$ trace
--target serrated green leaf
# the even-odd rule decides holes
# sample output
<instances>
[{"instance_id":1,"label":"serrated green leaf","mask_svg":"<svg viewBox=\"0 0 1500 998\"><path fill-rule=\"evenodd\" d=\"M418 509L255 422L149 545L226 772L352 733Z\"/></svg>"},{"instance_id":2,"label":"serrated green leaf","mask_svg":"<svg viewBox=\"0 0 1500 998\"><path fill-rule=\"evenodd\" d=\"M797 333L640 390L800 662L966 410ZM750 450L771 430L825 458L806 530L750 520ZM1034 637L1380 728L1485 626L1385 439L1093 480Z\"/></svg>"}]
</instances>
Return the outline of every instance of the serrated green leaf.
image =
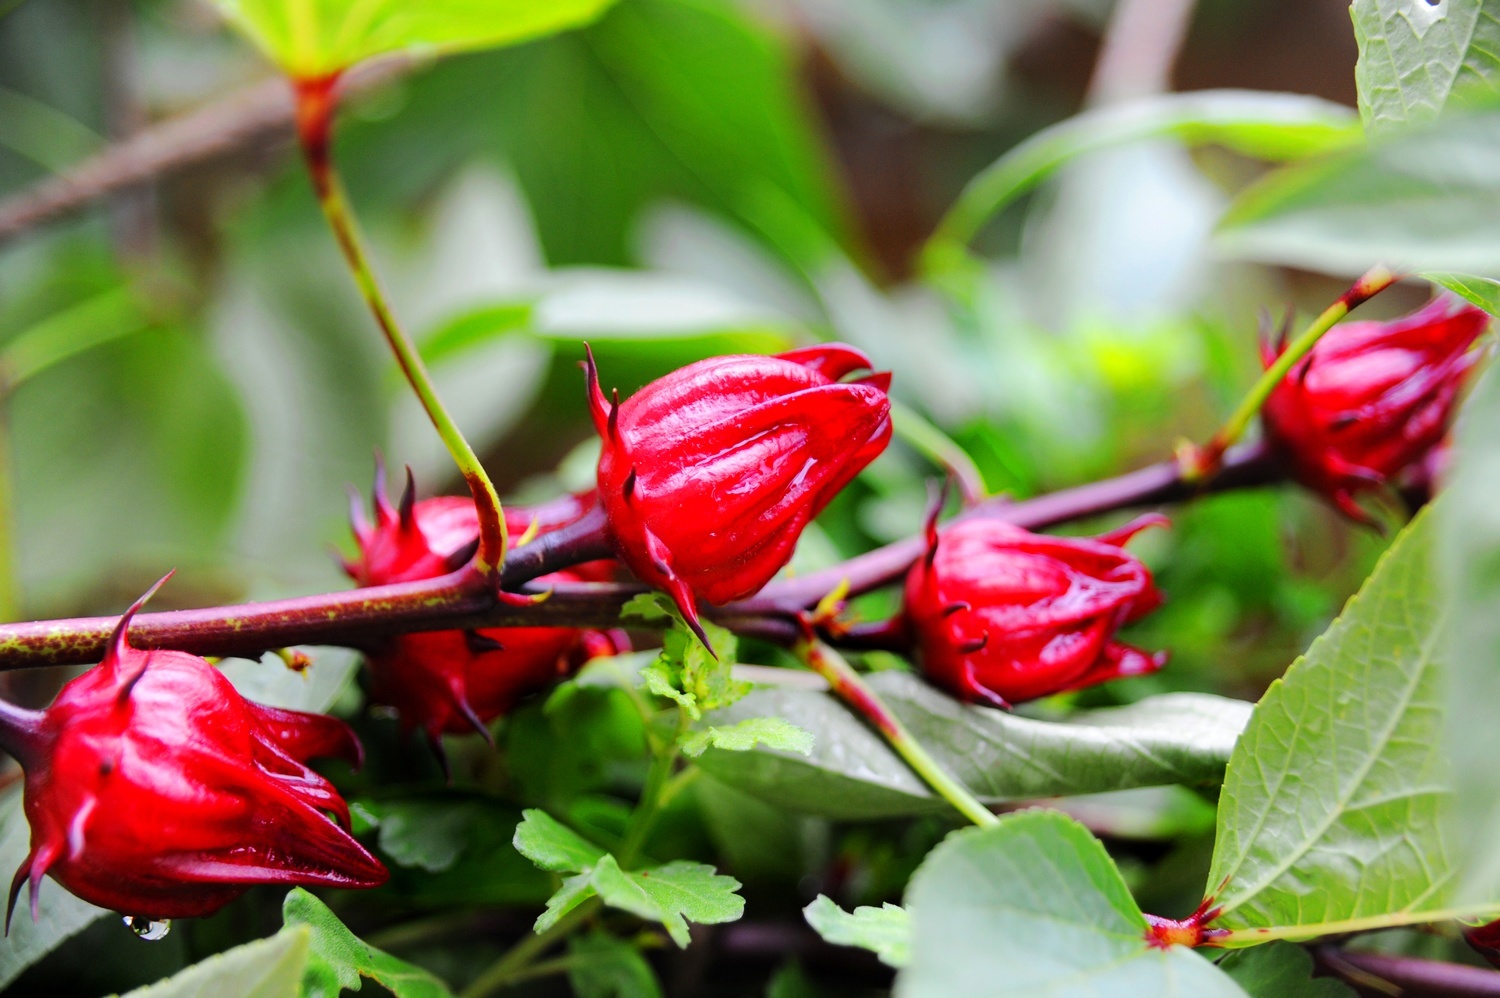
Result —
<instances>
[{"instance_id":1,"label":"serrated green leaf","mask_svg":"<svg viewBox=\"0 0 1500 998\"><path fill-rule=\"evenodd\" d=\"M988 219L1065 163L1088 152L1155 136L1172 136L1193 144L1217 143L1266 160L1296 159L1358 142L1359 126L1348 109L1331 102L1299 95L1223 90L1164 95L1088 111L1032 135L972 179L939 225L934 247L968 243Z\"/></svg>"},{"instance_id":2,"label":"serrated green leaf","mask_svg":"<svg viewBox=\"0 0 1500 998\"><path fill-rule=\"evenodd\" d=\"M583 24L597 16L613 0L442 0L438 2L410 2L406 0L214 0L226 16L290 76L307 79L336 73L372 57L403 51L448 52L495 47L520 42Z\"/></svg>"},{"instance_id":3,"label":"serrated green leaf","mask_svg":"<svg viewBox=\"0 0 1500 998\"><path fill-rule=\"evenodd\" d=\"M430 799L419 799L386 802L381 808L378 841L381 851L398 865L420 869L428 873L438 873L450 869L468 846L470 826L483 816L483 807L475 801Z\"/></svg>"},{"instance_id":4,"label":"serrated green leaf","mask_svg":"<svg viewBox=\"0 0 1500 998\"><path fill-rule=\"evenodd\" d=\"M1218 967L1232 978L1252 998L1355 998L1357 992L1336 979L1312 977L1314 965L1311 955L1301 946L1284 942L1233 951L1218 962Z\"/></svg>"},{"instance_id":5,"label":"serrated green leaf","mask_svg":"<svg viewBox=\"0 0 1500 998\"><path fill-rule=\"evenodd\" d=\"M542 933L553 927L562 917L588 899L594 896L596 892L591 882L592 872L591 868L584 872L565 878L556 892L547 900L544 912L539 916L534 925L534 932Z\"/></svg>"},{"instance_id":6,"label":"serrated green leaf","mask_svg":"<svg viewBox=\"0 0 1500 998\"><path fill-rule=\"evenodd\" d=\"M1163 784L1210 785L1217 783L1252 707L1244 702L1200 694L1172 694L1148 699L1130 707L1084 712L1065 723L1041 721L983 707L964 705L906 672L878 672L867 680L936 759L987 803L1064 796ZM707 719L722 726L755 717L779 717L813 734L814 744L808 758L761 746L746 752L709 752L699 760L700 766L728 785L789 810L839 819L862 819L926 813L943 807L885 742L827 692L765 688Z\"/></svg>"},{"instance_id":7,"label":"serrated green leaf","mask_svg":"<svg viewBox=\"0 0 1500 998\"><path fill-rule=\"evenodd\" d=\"M629 872L622 870L612 856L605 855L594 868L590 883L605 903L648 920L660 922L677 945L685 948L690 941L687 920L708 925L734 921L743 915L744 901L736 892L742 886L734 878L717 874L711 866L685 861L675 861L659 867Z\"/></svg>"},{"instance_id":8,"label":"serrated green leaf","mask_svg":"<svg viewBox=\"0 0 1500 998\"><path fill-rule=\"evenodd\" d=\"M642 670L643 683L651 693L675 700L690 719L699 720L704 711L729 706L751 690L751 684L737 680L731 674L739 642L732 632L706 621L701 624L715 651L710 652L687 625L671 599L659 592L635 597L622 608L621 618L626 621L637 619L657 626L664 620L672 621L671 627L663 633L661 653L653 664Z\"/></svg>"},{"instance_id":9,"label":"serrated green leaf","mask_svg":"<svg viewBox=\"0 0 1500 998\"><path fill-rule=\"evenodd\" d=\"M698 720L702 714L695 695L681 690L674 684L674 678L669 665L655 664L643 668L640 674L646 690L654 695L670 699L677 703L690 719Z\"/></svg>"},{"instance_id":10,"label":"serrated green leaf","mask_svg":"<svg viewBox=\"0 0 1500 998\"><path fill-rule=\"evenodd\" d=\"M373 980L398 998L448 998L450 992L444 984L430 973L368 945L353 934L320 900L301 888L290 891L283 902L283 919L287 927L305 926L311 931L310 952L302 982L302 998L337 998L343 989L360 991L364 978Z\"/></svg>"},{"instance_id":11,"label":"serrated green leaf","mask_svg":"<svg viewBox=\"0 0 1500 998\"><path fill-rule=\"evenodd\" d=\"M309 959L312 930L304 926L286 929L274 936L235 947L201 961L158 983L131 991L123 998L280 998L298 994Z\"/></svg>"},{"instance_id":12,"label":"serrated green leaf","mask_svg":"<svg viewBox=\"0 0 1500 998\"><path fill-rule=\"evenodd\" d=\"M1396 125L1434 120L1452 101L1461 103L1475 94L1500 94L1500 0L1447 0L1439 5L1426 0L1354 0L1350 9L1360 53L1355 72L1361 115L1372 133Z\"/></svg>"},{"instance_id":13,"label":"serrated green leaf","mask_svg":"<svg viewBox=\"0 0 1500 998\"><path fill-rule=\"evenodd\" d=\"M539 809L528 809L523 812L523 821L515 828L514 843L516 850L543 870L570 873L589 870L605 855L605 851L582 837Z\"/></svg>"},{"instance_id":14,"label":"serrated green leaf","mask_svg":"<svg viewBox=\"0 0 1500 998\"><path fill-rule=\"evenodd\" d=\"M569 938L569 979L577 998L661 998L661 989L654 972L638 949L604 932L594 932Z\"/></svg>"},{"instance_id":15,"label":"serrated green leaf","mask_svg":"<svg viewBox=\"0 0 1500 998\"><path fill-rule=\"evenodd\" d=\"M1358 272L1381 262L1404 269L1500 276L1500 175L1490 167L1500 155L1500 111L1449 116L1435 125L1401 131L1358 151L1276 171L1246 190L1223 217L1217 237L1219 248L1229 255L1261 261L1298 265L1323 272Z\"/></svg>"},{"instance_id":16,"label":"serrated green leaf","mask_svg":"<svg viewBox=\"0 0 1500 998\"><path fill-rule=\"evenodd\" d=\"M1223 912L1214 924L1229 928L1300 926L1440 908L1453 873L1452 844L1444 829L1450 790L1444 751L1439 627L1444 614L1434 591L1430 568L1433 528L1425 511L1404 530L1342 614L1263 696L1229 762L1220 801L1215 849L1207 889Z\"/></svg>"},{"instance_id":17,"label":"serrated green leaf","mask_svg":"<svg viewBox=\"0 0 1500 998\"><path fill-rule=\"evenodd\" d=\"M687 734L681 741L681 749L687 756L697 758L712 747L729 751L748 751L758 746L807 756L811 754L815 739L811 733L779 717L753 717L725 727L712 726Z\"/></svg>"},{"instance_id":18,"label":"serrated green leaf","mask_svg":"<svg viewBox=\"0 0 1500 998\"><path fill-rule=\"evenodd\" d=\"M912 931L910 960L897 976L897 998L947 998L954 995L1022 996L1044 994L1058 998L1110 995L1179 996L1183 998L1244 998L1244 993L1232 980L1192 950L1175 946L1163 951L1146 945L1146 922L1105 848L1084 827L1056 812L1026 811L1005 818L995 827L955 832L928 855L913 877L905 897Z\"/></svg>"},{"instance_id":19,"label":"serrated green leaf","mask_svg":"<svg viewBox=\"0 0 1500 998\"><path fill-rule=\"evenodd\" d=\"M802 910L806 921L827 942L834 945L853 946L873 951L888 966L899 968L905 966L910 959L911 921L909 912L902 907L888 903L879 908L868 906L856 907L853 912L847 912L826 896L820 895Z\"/></svg>"}]
</instances>

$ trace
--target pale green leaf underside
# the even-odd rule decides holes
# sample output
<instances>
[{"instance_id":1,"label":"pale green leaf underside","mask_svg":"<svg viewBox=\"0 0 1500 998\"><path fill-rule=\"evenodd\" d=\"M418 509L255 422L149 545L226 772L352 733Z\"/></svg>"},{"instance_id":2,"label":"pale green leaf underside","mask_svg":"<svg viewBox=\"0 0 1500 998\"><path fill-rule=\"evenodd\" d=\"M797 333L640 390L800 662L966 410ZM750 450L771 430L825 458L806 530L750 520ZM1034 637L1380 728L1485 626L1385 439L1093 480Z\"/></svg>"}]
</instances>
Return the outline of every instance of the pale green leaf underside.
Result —
<instances>
[{"instance_id":1,"label":"pale green leaf underside","mask_svg":"<svg viewBox=\"0 0 1500 998\"><path fill-rule=\"evenodd\" d=\"M770 717L753 717L727 726L709 726L684 736L680 747L687 756L696 758L712 747L728 751L747 751L759 747L810 756L816 740L811 733L782 718Z\"/></svg>"},{"instance_id":2,"label":"pale green leaf underside","mask_svg":"<svg viewBox=\"0 0 1500 998\"><path fill-rule=\"evenodd\" d=\"M409 50L445 52L495 47L531 39L582 24L596 16L614 0L362 0L215 0L228 19L260 46L286 73L299 78L313 78L340 71L374 56Z\"/></svg>"},{"instance_id":3,"label":"pale green leaf underside","mask_svg":"<svg viewBox=\"0 0 1500 998\"><path fill-rule=\"evenodd\" d=\"M1429 567L1432 533L1429 515L1423 514L1405 529L1343 614L1264 695L1230 760L1220 801L1216 846L1207 888L1225 911L1215 924L1230 928L1304 925L1439 908L1452 875L1451 844L1444 832L1449 793L1444 754L1438 631L1441 621Z\"/></svg>"},{"instance_id":4,"label":"pale green leaf underside","mask_svg":"<svg viewBox=\"0 0 1500 998\"><path fill-rule=\"evenodd\" d=\"M129 992L124 998L283 998L298 994L304 970L309 958L311 931L304 927L286 929L274 936L242 945L212 956L158 983Z\"/></svg>"},{"instance_id":5,"label":"pale green leaf underside","mask_svg":"<svg viewBox=\"0 0 1500 998\"><path fill-rule=\"evenodd\" d=\"M913 924L910 963L897 975L897 998L947 998L954 995L1018 996L1029 995L1069 998L1109 994L1214 998L1245 995L1235 983L1197 953L1180 947L1162 951L1145 943L1146 923L1116 867L1099 842L1077 822L1055 812L1027 811L1004 819L997 827L956 832L932 852L915 874L904 900Z\"/></svg>"},{"instance_id":6,"label":"pale green leaf underside","mask_svg":"<svg viewBox=\"0 0 1500 998\"><path fill-rule=\"evenodd\" d=\"M966 706L906 673L884 672L869 677L870 684L939 761L985 801L996 802L1100 792L1163 784L1215 785L1250 712L1250 704L1209 695L1173 694L1148 699L1129 707L1086 712L1065 723L1040 721L984 707ZM813 735L814 743L807 758L760 746L745 752L706 751L699 764L723 782L785 809L840 819L860 819L915 814L944 807L889 747L830 694L808 690L762 689L708 719L720 727L754 717L780 717Z\"/></svg>"},{"instance_id":7,"label":"pale green leaf underside","mask_svg":"<svg viewBox=\"0 0 1500 998\"><path fill-rule=\"evenodd\" d=\"M861 906L848 913L826 896L820 895L802 911L811 927L828 943L871 950L887 965L898 968L906 965L910 958L911 924L909 912L902 907L888 903L879 908L871 906Z\"/></svg>"},{"instance_id":8,"label":"pale green leaf underside","mask_svg":"<svg viewBox=\"0 0 1500 998\"><path fill-rule=\"evenodd\" d=\"M284 933L302 930L308 932L309 948L300 989L300 998L337 998L343 990L360 990L364 979L373 980L397 998L449 998L450 992L441 981L428 972L371 946L354 935L324 903L302 888L294 888L283 902ZM266 993L268 997L299 992L283 990Z\"/></svg>"},{"instance_id":9,"label":"pale green leaf underside","mask_svg":"<svg viewBox=\"0 0 1500 998\"><path fill-rule=\"evenodd\" d=\"M1371 144L1369 148L1279 170L1242 193L1222 219L1217 237L1218 248L1229 256L1304 267L1326 273L1355 273L1382 262L1402 270L1448 271L1492 277L1500 276L1500 173L1493 166L1500 158L1500 111L1452 115L1437 124L1401 132Z\"/></svg>"},{"instance_id":10,"label":"pale green leaf underside","mask_svg":"<svg viewBox=\"0 0 1500 998\"><path fill-rule=\"evenodd\" d=\"M1500 94L1500 0L1358 0L1353 1L1351 12L1360 52L1355 74L1362 117L1372 133L1393 125L1433 121L1454 98L1461 102L1472 94Z\"/></svg>"}]
</instances>

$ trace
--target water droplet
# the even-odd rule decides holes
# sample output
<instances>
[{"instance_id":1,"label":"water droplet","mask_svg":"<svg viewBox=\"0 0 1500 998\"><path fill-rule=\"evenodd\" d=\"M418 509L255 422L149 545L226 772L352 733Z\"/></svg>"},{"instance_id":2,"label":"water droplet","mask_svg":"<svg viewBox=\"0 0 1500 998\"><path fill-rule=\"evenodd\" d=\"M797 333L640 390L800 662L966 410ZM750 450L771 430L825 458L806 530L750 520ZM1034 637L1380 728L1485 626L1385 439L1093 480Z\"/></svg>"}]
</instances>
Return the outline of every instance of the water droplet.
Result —
<instances>
[{"instance_id":1,"label":"water droplet","mask_svg":"<svg viewBox=\"0 0 1500 998\"><path fill-rule=\"evenodd\" d=\"M171 924L170 920L160 919L151 919L143 917L126 915L123 919L125 925L139 937L146 941L157 941L166 937L170 929Z\"/></svg>"}]
</instances>

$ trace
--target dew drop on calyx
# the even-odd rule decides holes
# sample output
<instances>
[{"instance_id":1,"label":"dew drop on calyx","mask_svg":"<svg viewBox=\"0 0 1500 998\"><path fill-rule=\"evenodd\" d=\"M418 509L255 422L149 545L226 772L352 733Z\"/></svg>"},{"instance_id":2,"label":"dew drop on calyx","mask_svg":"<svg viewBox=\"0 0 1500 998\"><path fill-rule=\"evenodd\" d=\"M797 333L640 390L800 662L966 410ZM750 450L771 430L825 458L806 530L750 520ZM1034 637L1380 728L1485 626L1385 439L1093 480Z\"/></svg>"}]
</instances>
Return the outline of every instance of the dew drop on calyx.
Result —
<instances>
[{"instance_id":1,"label":"dew drop on calyx","mask_svg":"<svg viewBox=\"0 0 1500 998\"><path fill-rule=\"evenodd\" d=\"M143 917L126 915L123 919L125 925L140 938L146 941L157 941L166 937L170 929L171 924L170 920L160 919L151 919Z\"/></svg>"}]
</instances>

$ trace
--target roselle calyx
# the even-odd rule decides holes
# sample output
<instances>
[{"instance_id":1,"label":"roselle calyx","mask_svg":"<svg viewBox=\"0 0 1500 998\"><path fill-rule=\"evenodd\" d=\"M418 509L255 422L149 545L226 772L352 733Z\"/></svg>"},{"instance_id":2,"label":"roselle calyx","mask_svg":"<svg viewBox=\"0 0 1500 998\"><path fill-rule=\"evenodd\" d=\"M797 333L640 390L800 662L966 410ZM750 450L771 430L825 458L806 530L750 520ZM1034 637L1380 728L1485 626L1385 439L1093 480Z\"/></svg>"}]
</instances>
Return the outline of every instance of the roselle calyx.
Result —
<instances>
[{"instance_id":1,"label":"roselle calyx","mask_svg":"<svg viewBox=\"0 0 1500 998\"><path fill-rule=\"evenodd\" d=\"M1098 538L1053 537L1035 534L993 518L973 518L953 524L938 537L935 522L928 522L929 553L907 575L902 619L915 646L921 671L928 679L962 699L1001 707L1118 678L1148 674L1165 665L1165 653L1150 654L1114 640L1114 631L1154 610L1162 600L1148 569L1121 547L1138 531L1167 521L1153 514Z\"/></svg>"},{"instance_id":2,"label":"roselle calyx","mask_svg":"<svg viewBox=\"0 0 1500 998\"><path fill-rule=\"evenodd\" d=\"M802 531L836 494L884 450L891 436L888 372L843 380L872 364L862 352L843 344L827 344L772 356L736 355L701 360L652 382L623 402L605 400L591 351L586 362L590 410L603 444L598 467L599 494L617 554L639 579L670 594L691 626L698 627L697 602L720 604L754 595L789 561Z\"/></svg>"},{"instance_id":3,"label":"roselle calyx","mask_svg":"<svg viewBox=\"0 0 1500 998\"><path fill-rule=\"evenodd\" d=\"M1328 331L1269 395L1261 414L1268 441L1302 484L1325 497L1357 522L1374 522L1355 500L1358 493L1377 488L1424 461L1446 436L1460 389L1480 356L1469 348L1488 326L1489 316L1481 310L1450 298L1441 298L1398 320L1347 322ZM1284 350L1284 342L1262 344L1263 361L1268 368Z\"/></svg>"},{"instance_id":4,"label":"roselle calyx","mask_svg":"<svg viewBox=\"0 0 1500 998\"><path fill-rule=\"evenodd\" d=\"M121 616L103 662L67 684L45 711L26 711L7 704L0 711L0 738L25 769L24 810L31 829L31 851L11 882L6 926L21 887L29 881L32 913L36 918L42 878L48 875L81 899L137 917L164 919L209 915L256 884L318 885L360 888L376 887L387 879L387 870L349 834L349 808L331 784L305 764L314 757L338 756L357 766L363 760L360 745L347 725L330 717L262 706L246 700L207 660L184 652L133 649L127 641L128 623L156 586Z\"/></svg>"},{"instance_id":5,"label":"roselle calyx","mask_svg":"<svg viewBox=\"0 0 1500 998\"><path fill-rule=\"evenodd\" d=\"M560 627L509 627L412 633L389 638L367 654L372 702L396 709L405 732L420 727L442 760L440 735L475 731L490 739L488 723L508 711L522 697L542 689L576 669L585 659L627 647L622 635ZM367 519L357 500L352 508L353 530L360 554L344 566L357 585L372 586L434 578L462 568L472 557L478 541L479 517L472 497L444 496L417 501L410 473L400 502L393 507L384 493L382 472L377 471L373 522ZM506 507L507 531L517 537L559 529L581 518L594 505L592 496L567 496L539 507ZM558 581L604 581L613 573L610 564L590 563L537 578L539 584Z\"/></svg>"}]
</instances>

